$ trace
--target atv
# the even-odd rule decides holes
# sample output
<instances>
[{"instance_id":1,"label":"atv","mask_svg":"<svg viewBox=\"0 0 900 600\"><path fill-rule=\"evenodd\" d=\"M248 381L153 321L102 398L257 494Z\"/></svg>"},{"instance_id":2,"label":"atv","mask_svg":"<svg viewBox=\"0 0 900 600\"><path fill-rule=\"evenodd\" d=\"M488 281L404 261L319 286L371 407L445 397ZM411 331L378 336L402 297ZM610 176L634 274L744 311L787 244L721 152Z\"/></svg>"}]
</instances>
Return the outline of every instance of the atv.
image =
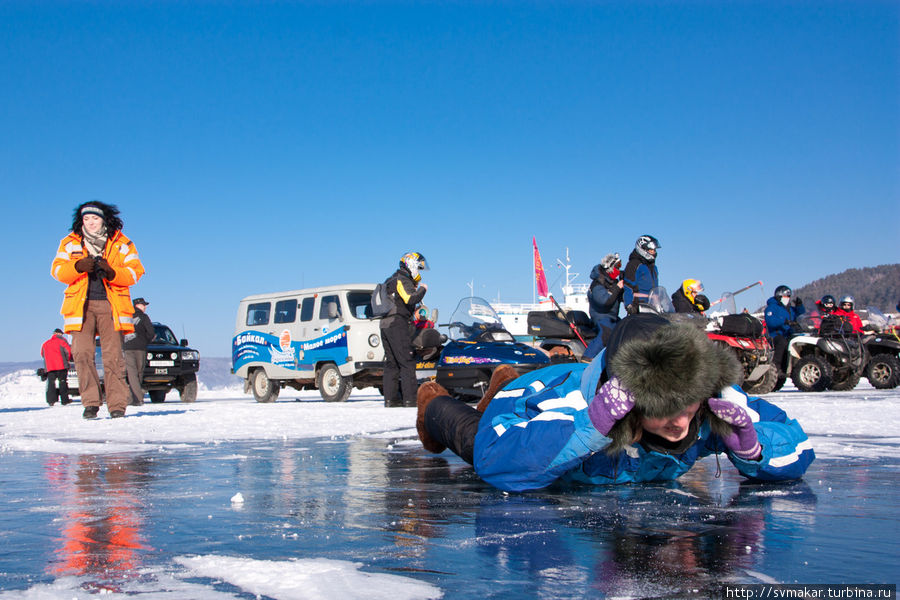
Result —
<instances>
[{"instance_id":1,"label":"atv","mask_svg":"<svg viewBox=\"0 0 900 600\"><path fill-rule=\"evenodd\" d=\"M742 367L743 378L741 384L742 389L750 394L757 395L766 394L774 390L778 379L778 370L773 363L774 350L770 339L766 336L763 323L751 314L737 313L733 294L727 292L718 302L722 305L709 314L709 323L707 327L707 335L714 343L732 350Z\"/></svg>"},{"instance_id":2,"label":"atv","mask_svg":"<svg viewBox=\"0 0 900 600\"><path fill-rule=\"evenodd\" d=\"M801 332L789 340L788 349L788 371L792 381L799 390L806 392L819 392L829 389L837 391L843 391L855 388L866 367L868 353L862 342L861 335L853 332L850 324L836 316L830 315L821 318L821 324L817 329L810 315L800 315L795 330ZM780 389L787 375L781 372L775 390Z\"/></svg>"},{"instance_id":3,"label":"atv","mask_svg":"<svg viewBox=\"0 0 900 600\"><path fill-rule=\"evenodd\" d=\"M900 326L894 324L891 318L885 315L878 309L874 307L867 307L866 312L867 325L865 329L873 331L862 338L870 358L865 368L865 374L871 385L878 389L892 389L897 387L900 382L900 341Z\"/></svg>"},{"instance_id":4,"label":"atv","mask_svg":"<svg viewBox=\"0 0 900 600\"><path fill-rule=\"evenodd\" d=\"M510 364L521 374L550 364L550 358L541 350L517 341L504 327L499 316L487 301L478 297L462 298L447 324L438 325L447 328L449 333L440 350L439 356L432 362L424 361L417 364L417 379L428 373L429 367L434 369L436 381L455 395L475 400L481 397L488 386L494 368L502 364Z\"/></svg>"}]
</instances>

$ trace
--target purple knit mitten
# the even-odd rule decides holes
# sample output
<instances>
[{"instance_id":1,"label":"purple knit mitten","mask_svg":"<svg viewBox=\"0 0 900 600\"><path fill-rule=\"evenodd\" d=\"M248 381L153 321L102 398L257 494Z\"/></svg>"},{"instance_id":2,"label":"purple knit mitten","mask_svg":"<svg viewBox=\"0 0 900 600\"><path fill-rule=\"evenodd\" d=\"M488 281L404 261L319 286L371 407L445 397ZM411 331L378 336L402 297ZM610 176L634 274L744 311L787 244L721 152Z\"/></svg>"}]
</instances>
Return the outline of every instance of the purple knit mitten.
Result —
<instances>
[{"instance_id":1,"label":"purple knit mitten","mask_svg":"<svg viewBox=\"0 0 900 600\"><path fill-rule=\"evenodd\" d=\"M709 398L708 405L712 413L732 426L732 432L723 437L723 444L736 456L745 460L755 460L760 457L761 449L756 431L754 427L750 416L744 408L728 400L720 398Z\"/></svg>"},{"instance_id":2,"label":"purple knit mitten","mask_svg":"<svg viewBox=\"0 0 900 600\"><path fill-rule=\"evenodd\" d=\"M601 386L588 408L588 415L595 428L604 436L608 435L615 423L625 416L634 406L634 400L632 394L622 386L618 378L614 377Z\"/></svg>"}]
</instances>

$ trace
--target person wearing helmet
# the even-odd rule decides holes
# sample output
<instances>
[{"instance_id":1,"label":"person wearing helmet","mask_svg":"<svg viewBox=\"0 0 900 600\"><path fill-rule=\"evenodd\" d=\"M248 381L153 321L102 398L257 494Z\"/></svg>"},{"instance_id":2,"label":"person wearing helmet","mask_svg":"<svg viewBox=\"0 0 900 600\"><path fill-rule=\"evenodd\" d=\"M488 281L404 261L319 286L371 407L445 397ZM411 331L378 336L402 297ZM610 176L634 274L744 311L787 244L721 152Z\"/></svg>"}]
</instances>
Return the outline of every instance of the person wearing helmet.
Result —
<instances>
[{"instance_id":1,"label":"person wearing helmet","mask_svg":"<svg viewBox=\"0 0 900 600\"><path fill-rule=\"evenodd\" d=\"M847 295L841 298L839 307L834 310L832 314L851 326L853 333L863 333L863 325L860 317L854 310L855 302L853 296Z\"/></svg>"},{"instance_id":2,"label":"person wearing helmet","mask_svg":"<svg viewBox=\"0 0 900 600\"><path fill-rule=\"evenodd\" d=\"M800 424L774 404L748 395L738 387L742 369L731 352L712 343L702 330L689 323L673 323L659 315L645 313L626 316L616 326L605 349L590 363L561 363L497 382L497 393L491 397L486 394L476 408L453 396L436 381L425 382L418 390L416 428L423 449L436 454L448 449L473 466L476 474L487 483L507 492L541 489L558 481L598 485L675 481L705 455L724 453L741 476L757 481L776 482L801 478L816 455Z\"/></svg>"},{"instance_id":3,"label":"person wearing helmet","mask_svg":"<svg viewBox=\"0 0 900 600\"><path fill-rule=\"evenodd\" d=\"M583 355L585 359L593 359L605 345L613 328L619 320L619 312L622 300L624 284L621 278L621 268L622 264L618 253L611 253L604 256L600 263L594 266L590 275L592 280L588 291L589 313L597 334L587 347Z\"/></svg>"},{"instance_id":4,"label":"person wearing helmet","mask_svg":"<svg viewBox=\"0 0 900 600\"><path fill-rule=\"evenodd\" d=\"M682 283L681 287L672 294L671 298L676 311L679 313L702 314L703 311L709 308L709 302L707 298L700 293L704 291L703 283L696 279L685 279ZM703 306L703 300L705 300L705 309Z\"/></svg>"},{"instance_id":5,"label":"person wearing helmet","mask_svg":"<svg viewBox=\"0 0 900 600\"><path fill-rule=\"evenodd\" d=\"M381 320L380 329L384 349L385 361L383 373L383 394L386 407L414 406L417 387L413 340L415 329L413 322L416 307L422 300L427 290L427 285L421 282L420 271L428 269L425 257L419 252L410 252L403 255L399 262L399 268L385 282L385 286L393 302L393 306Z\"/></svg>"},{"instance_id":6,"label":"person wearing helmet","mask_svg":"<svg viewBox=\"0 0 900 600\"><path fill-rule=\"evenodd\" d=\"M815 302L815 308L812 309L809 314L809 318L817 330L821 327L823 319L833 314L836 307L836 301L833 295L827 294Z\"/></svg>"},{"instance_id":7,"label":"person wearing helmet","mask_svg":"<svg viewBox=\"0 0 900 600\"><path fill-rule=\"evenodd\" d=\"M787 369L787 353L788 339L795 333L796 319L806 311L799 296L791 302L793 294L791 289L785 285L778 285L775 290L773 296L767 300L765 315L765 321L768 333L772 340L774 349L773 363L785 374Z\"/></svg>"},{"instance_id":8,"label":"person wearing helmet","mask_svg":"<svg viewBox=\"0 0 900 600\"><path fill-rule=\"evenodd\" d=\"M658 250L661 246L656 238L650 235L642 235L635 241L635 248L631 253L623 275L624 286L623 293L623 301L627 309L631 312L637 312L637 303L646 302L652 289L659 286L659 276L656 262Z\"/></svg>"},{"instance_id":9,"label":"person wearing helmet","mask_svg":"<svg viewBox=\"0 0 900 600\"><path fill-rule=\"evenodd\" d=\"M428 308L423 304L418 307L416 311L414 326L416 330L434 328L434 322L428 318Z\"/></svg>"}]
</instances>

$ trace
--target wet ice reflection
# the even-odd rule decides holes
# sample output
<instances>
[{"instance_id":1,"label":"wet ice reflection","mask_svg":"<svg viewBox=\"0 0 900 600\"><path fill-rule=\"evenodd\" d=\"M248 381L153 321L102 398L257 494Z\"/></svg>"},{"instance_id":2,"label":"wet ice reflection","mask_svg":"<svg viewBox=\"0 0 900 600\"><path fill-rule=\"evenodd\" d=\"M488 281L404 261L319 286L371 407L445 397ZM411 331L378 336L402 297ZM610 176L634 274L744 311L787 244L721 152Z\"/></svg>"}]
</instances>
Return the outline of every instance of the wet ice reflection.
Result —
<instances>
[{"instance_id":1,"label":"wet ice reflection","mask_svg":"<svg viewBox=\"0 0 900 600\"><path fill-rule=\"evenodd\" d=\"M371 597L366 589L377 574L395 598L492 596L634 598L651 596L716 597L724 583L849 581L860 578L877 581L888 570L898 524L888 490L896 466L868 466L865 482L851 464L818 460L802 483L747 485L724 463L719 478L715 459L704 460L676 484L601 487L557 487L530 494L505 494L482 483L468 466L450 455L431 456L404 440L370 438L289 442L228 443L139 454L101 455L7 454L2 462L0 495L8 509L2 517L5 554L0 555L0 583L5 590L26 589L73 577L78 589L130 594L157 586L170 590L180 580L196 598L198 586L216 597L254 597L256 593L279 599L344 596ZM73 598L71 586L46 597ZM244 502L231 501L240 492Z\"/></svg>"}]
</instances>

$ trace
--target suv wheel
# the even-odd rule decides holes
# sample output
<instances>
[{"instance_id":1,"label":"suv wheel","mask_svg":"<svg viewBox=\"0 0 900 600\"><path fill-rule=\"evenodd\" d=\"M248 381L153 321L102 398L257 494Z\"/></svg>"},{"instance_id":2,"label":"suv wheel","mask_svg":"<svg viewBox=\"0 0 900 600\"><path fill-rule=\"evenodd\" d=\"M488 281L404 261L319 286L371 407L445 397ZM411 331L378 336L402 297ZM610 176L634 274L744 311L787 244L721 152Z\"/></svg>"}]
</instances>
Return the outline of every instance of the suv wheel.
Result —
<instances>
[{"instance_id":1,"label":"suv wheel","mask_svg":"<svg viewBox=\"0 0 900 600\"><path fill-rule=\"evenodd\" d=\"M253 394L257 402L264 403L270 403L275 401L279 394L280 390L279 386L268 377L264 369L259 368L254 371L252 377L252 388Z\"/></svg>"},{"instance_id":2,"label":"suv wheel","mask_svg":"<svg viewBox=\"0 0 900 600\"><path fill-rule=\"evenodd\" d=\"M192 403L196 401L198 389L198 384L195 376L192 376L184 380L183 385L179 387L180 398L183 403Z\"/></svg>"}]
</instances>

